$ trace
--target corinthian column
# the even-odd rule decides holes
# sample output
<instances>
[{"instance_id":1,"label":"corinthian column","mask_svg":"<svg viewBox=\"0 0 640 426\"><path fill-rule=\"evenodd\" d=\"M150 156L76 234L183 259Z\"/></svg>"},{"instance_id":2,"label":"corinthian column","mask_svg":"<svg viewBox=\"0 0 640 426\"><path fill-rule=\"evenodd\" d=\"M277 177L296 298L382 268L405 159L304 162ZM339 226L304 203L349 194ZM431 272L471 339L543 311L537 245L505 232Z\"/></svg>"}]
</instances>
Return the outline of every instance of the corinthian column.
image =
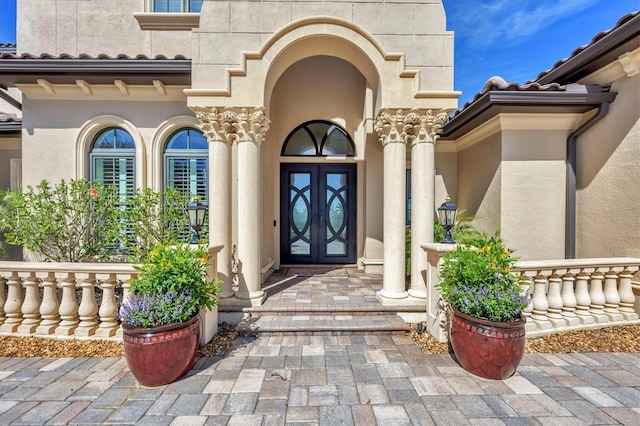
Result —
<instances>
[{"instance_id":1,"label":"corinthian column","mask_svg":"<svg viewBox=\"0 0 640 426\"><path fill-rule=\"evenodd\" d=\"M414 111L408 116L413 125L413 141L411 153L411 197L412 201L411 222L411 284L408 292L411 297L421 299L427 299L426 272L428 265L427 258L421 247L422 243L433 243L435 202L435 151L436 133L446 118L447 114L443 112L436 115L431 110L425 111Z\"/></svg>"},{"instance_id":2,"label":"corinthian column","mask_svg":"<svg viewBox=\"0 0 640 426\"><path fill-rule=\"evenodd\" d=\"M254 305L260 305L265 296L261 288L261 202L260 146L269 127L269 121L262 108L242 108L237 116L235 139L238 144L238 245L239 281L239 291L235 293L237 298L248 300Z\"/></svg>"},{"instance_id":3,"label":"corinthian column","mask_svg":"<svg viewBox=\"0 0 640 426\"><path fill-rule=\"evenodd\" d=\"M230 200L231 188L231 144L233 137L233 132L237 122L236 114L228 109L212 108L208 111L199 111L195 114L201 122L201 128L209 143L208 157L209 163L209 244L224 246L218 254L217 263L218 277L222 280L220 298L228 298L233 296L231 269L231 204Z\"/></svg>"},{"instance_id":4,"label":"corinthian column","mask_svg":"<svg viewBox=\"0 0 640 426\"><path fill-rule=\"evenodd\" d=\"M394 113L387 110L382 110L376 120L375 129L383 146L384 169L383 184L383 232L384 246L383 289L378 292L377 296L382 304L392 304L407 297L405 281L405 261L406 197L406 142L411 138L408 127L407 117L401 109Z\"/></svg>"}]
</instances>

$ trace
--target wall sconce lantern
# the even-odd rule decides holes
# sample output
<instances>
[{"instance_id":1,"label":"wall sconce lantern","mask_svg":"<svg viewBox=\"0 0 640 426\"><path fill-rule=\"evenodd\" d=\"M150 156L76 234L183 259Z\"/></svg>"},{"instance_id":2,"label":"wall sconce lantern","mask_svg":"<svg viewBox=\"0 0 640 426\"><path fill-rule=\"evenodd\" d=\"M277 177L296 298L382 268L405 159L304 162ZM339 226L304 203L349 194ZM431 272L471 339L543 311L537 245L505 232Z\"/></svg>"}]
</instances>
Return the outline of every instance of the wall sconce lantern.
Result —
<instances>
[{"instance_id":1,"label":"wall sconce lantern","mask_svg":"<svg viewBox=\"0 0 640 426\"><path fill-rule=\"evenodd\" d=\"M191 244L198 244L200 236L199 233L203 226L207 210L207 207L203 204L199 202L199 197L195 196L193 202L189 203L186 209L188 213L189 223L194 232L191 242Z\"/></svg>"},{"instance_id":2,"label":"wall sconce lantern","mask_svg":"<svg viewBox=\"0 0 640 426\"><path fill-rule=\"evenodd\" d=\"M453 202L451 202L451 198L447 196L445 201L438 209L439 222L445 229L445 234L444 238L441 243L451 244L455 244L455 242L452 238L451 229L455 226L457 213L457 208Z\"/></svg>"}]
</instances>

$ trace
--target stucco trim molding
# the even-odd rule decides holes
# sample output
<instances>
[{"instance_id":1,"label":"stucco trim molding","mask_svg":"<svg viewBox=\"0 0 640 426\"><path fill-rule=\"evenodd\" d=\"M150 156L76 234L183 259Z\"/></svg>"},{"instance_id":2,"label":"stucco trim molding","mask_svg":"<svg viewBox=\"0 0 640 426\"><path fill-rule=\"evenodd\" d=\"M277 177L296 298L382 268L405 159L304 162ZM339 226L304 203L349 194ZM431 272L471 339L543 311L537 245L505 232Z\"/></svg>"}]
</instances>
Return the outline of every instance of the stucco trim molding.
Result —
<instances>
[{"instance_id":1,"label":"stucco trim molding","mask_svg":"<svg viewBox=\"0 0 640 426\"><path fill-rule=\"evenodd\" d=\"M200 15L199 13L134 13L133 16L137 21L142 30L182 31L188 31L199 27Z\"/></svg>"},{"instance_id":2,"label":"stucco trim molding","mask_svg":"<svg viewBox=\"0 0 640 426\"><path fill-rule=\"evenodd\" d=\"M93 118L84 123L80 129L76 138L76 148L74 152L74 162L75 166L74 175L75 179L89 178L89 162L88 157L92 142L96 135L102 130L109 127L120 127L126 130L131 135L134 140L136 148L136 188L142 188L146 187L146 160L144 140L138 129L130 122L118 116L112 115L102 115Z\"/></svg>"}]
</instances>

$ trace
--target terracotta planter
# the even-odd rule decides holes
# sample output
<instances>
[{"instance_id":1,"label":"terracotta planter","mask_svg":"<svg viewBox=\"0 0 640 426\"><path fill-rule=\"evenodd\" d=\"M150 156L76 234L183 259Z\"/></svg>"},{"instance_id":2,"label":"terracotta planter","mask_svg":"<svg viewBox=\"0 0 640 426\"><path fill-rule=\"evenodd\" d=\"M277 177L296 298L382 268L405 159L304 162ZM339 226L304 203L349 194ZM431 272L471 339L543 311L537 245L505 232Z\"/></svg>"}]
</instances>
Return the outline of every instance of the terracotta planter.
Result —
<instances>
[{"instance_id":1,"label":"terracotta planter","mask_svg":"<svg viewBox=\"0 0 640 426\"><path fill-rule=\"evenodd\" d=\"M525 343L525 318L512 322L494 322L473 317L462 313L454 309L451 318L451 324L450 341L459 364L465 369L473 374L486 378L502 380L513 375L523 356Z\"/></svg>"},{"instance_id":2,"label":"terracotta planter","mask_svg":"<svg viewBox=\"0 0 640 426\"><path fill-rule=\"evenodd\" d=\"M182 323L177 323L151 328L134 328L123 326L123 334L125 357L131 371L140 384L150 387L155 387L171 383L181 377L188 372L194 363L198 348L199 338L199 318L196 314L192 319Z\"/></svg>"}]
</instances>

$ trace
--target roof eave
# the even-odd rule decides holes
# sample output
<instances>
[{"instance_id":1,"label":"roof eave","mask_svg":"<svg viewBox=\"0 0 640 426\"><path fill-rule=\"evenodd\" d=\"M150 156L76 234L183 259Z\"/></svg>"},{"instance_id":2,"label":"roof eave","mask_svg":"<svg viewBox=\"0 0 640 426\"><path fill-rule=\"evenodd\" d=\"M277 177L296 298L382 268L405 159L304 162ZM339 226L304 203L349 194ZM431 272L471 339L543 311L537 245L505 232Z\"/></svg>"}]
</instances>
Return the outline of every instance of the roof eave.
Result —
<instances>
[{"instance_id":1,"label":"roof eave","mask_svg":"<svg viewBox=\"0 0 640 426\"><path fill-rule=\"evenodd\" d=\"M439 138L446 140L454 140L496 115L503 113L583 113L592 109L604 102L613 102L617 94L613 92L583 92L561 91L504 91L494 90L486 93L469 106L450 119L443 127Z\"/></svg>"},{"instance_id":2,"label":"roof eave","mask_svg":"<svg viewBox=\"0 0 640 426\"><path fill-rule=\"evenodd\" d=\"M35 83L38 78L44 78L52 81L68 79L76 76L102 78L116 77L121 78L127 77L138 78L166 78L184 81L190 81L191 75L191 60L172 60L114 59L110 60L100 59L83 59L79 60L69 59L51 59L5 58L0 61L0 82L8 86L12 86L16 83Z\"/></svg>"}]
</instances>

